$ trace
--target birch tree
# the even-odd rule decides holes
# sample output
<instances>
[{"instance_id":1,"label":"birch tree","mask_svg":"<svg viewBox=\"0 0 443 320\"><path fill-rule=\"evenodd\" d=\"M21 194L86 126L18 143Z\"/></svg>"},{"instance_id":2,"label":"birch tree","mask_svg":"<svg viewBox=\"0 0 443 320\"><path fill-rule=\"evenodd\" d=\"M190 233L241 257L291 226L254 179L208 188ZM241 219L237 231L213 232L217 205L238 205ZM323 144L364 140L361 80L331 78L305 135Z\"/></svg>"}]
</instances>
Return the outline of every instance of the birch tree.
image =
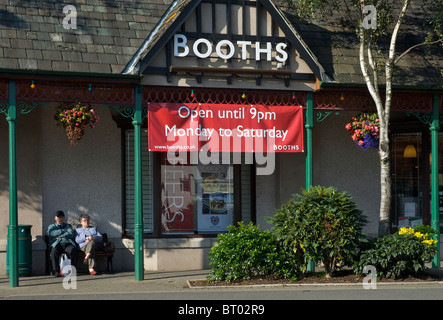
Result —
<instances>
[{"instance_id":1,"label":"birch tree","mask_svg":"<svg viewBox=\"0 0 443 320\"><path fill-rule=\"evenodd\" d=\"M362 75L376 108L380 123L379 153L381 178L380 183L381 191L379 223L378 235L382 236L389 233L391 198L391 170L389 136L388 134L393 92L392 93L393 75L395 65L408 54L415 49L422 46L443 45L443 4L442 0L337 0L285 0L296 9L299 17L305 18L336 11L355 23L357 35L359 39L359 58ZM416 3L429 12L428 21L428 30L423 39L413 39L414 43L411 47L400 53L396 51L397 41L405 16L410 9L411 3ZM387 52L380 52L380 41L388 41ZM384 76L384 86L378 84Z\"/></svg>"}]
</instances>

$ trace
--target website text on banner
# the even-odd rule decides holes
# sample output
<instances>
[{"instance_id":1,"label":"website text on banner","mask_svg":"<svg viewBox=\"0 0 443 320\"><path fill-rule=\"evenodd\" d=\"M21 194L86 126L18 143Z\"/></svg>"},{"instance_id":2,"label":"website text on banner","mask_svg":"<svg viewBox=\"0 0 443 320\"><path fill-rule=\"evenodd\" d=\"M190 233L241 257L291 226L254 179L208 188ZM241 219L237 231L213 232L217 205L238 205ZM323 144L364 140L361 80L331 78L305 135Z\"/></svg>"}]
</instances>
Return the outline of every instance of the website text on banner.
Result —
<instances>
[{"instance_id":1,"label":"website text on banner","mask_svg":"<svg viewBox=\"0 0 443 320\"><path fill-rule=\"evenodd\" d=\"M148 108L149 151L196 151L231 152L304 152L303 140L303 110L301 106L284 106L244 105L229 104L169 103L149 103Z\"/></svg>"}]
</instances>

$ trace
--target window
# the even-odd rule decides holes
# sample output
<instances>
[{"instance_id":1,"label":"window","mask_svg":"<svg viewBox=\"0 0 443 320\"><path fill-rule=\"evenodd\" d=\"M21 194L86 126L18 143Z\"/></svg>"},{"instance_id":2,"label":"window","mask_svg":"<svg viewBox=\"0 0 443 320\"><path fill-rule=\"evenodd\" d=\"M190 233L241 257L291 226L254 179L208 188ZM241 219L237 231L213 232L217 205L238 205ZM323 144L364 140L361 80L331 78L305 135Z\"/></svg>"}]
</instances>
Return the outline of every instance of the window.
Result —
<instances>
[{"instance_id":1,"label":"window","mask_svg":"<svg viewBox=\"0 0 443 320\"><path fill-rule=\"evenodd\" d=\"M134 233L134 179L134 130L124 130L124 185L124 196L123 200L124 212L124 233L128 235L133 235ZM149 152L147 148L142 148L142 191L143 219L144 233L147 234L153 233L153 154ZM142 145L147 146L148 137L147 130L142 130Z\"/></svg>"},{"instance_id":2,"label":"window","mask_svg":"<svg viewBox=\"0 0 443 320\"><path fill-rule=\"evenodd\" d=\"M147 130L142 131L142 146L146 146L142 151L142 169L143 219L145 235L160 236L195 234L215 234L226 231L227 226L241 220L247 223L254 220L254 199L255 195L253 187L253 164L171 164L167 158L167 153L159 152L148 152L147 145ZM134 137L133 130L123 130L124 142L124 194L123 205L124 217L123 222L125 235L134 235Z\"/></svg>"}]
</instances>

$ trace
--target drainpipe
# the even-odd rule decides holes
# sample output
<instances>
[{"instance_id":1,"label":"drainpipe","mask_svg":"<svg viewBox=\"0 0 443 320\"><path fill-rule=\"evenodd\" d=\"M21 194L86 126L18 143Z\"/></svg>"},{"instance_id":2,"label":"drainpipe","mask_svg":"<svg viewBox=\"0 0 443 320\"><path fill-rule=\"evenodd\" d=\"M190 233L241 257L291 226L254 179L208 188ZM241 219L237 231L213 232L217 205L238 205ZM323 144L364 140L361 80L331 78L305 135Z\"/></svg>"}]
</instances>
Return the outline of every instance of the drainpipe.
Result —
<instances>
[{"instance_id":1,"label":"drainpipe","mask_svg":"<svg viewBox=\"0 0 443 320\"><path fill-rule=\"evenodd\" d=\"M18 224L17 201L17 189L16 160L16 122L17 118L16 99L16 89L14 80L10 80L8 87L9 95L7 119L9 126L9 223L8 228L9 240L8 244L9 266L9 279L10 287L18 287Z\"/></svg>"},{"instance_id":2,"label":"drainpipe","mask_svg":"<svg viewBox=\"0 0 443 320\"><path fill-rule=\"evenodd\" d=\"M440 269L440 237L439 214L439 184L438 167L439 161L438 142L439 128L439 97L435 94L433 98L433 103L432 122L430 127L431 135L431 150L432 154L431 175L431 225L437 232L436 236L437 244L437 252L432 261L432 269Z\"/></svg>"},{"instance_id":3,"label":"drainpipe","mask_svg":"<svg viewBox=\"0 0 443 320\"><path fill-rule=\"evenodd\" d=\"M142 198L142 170L141 147L141 129L143 116L142 113L142 97L143 87L138 85L135 89L135 109L133 121L134 131L134 173L135 179L134 183L135 197L135 221L134 246L135 268L135 281L142 281L144 278L143 244L143 221Z\"/></svg>"}]
</instances>

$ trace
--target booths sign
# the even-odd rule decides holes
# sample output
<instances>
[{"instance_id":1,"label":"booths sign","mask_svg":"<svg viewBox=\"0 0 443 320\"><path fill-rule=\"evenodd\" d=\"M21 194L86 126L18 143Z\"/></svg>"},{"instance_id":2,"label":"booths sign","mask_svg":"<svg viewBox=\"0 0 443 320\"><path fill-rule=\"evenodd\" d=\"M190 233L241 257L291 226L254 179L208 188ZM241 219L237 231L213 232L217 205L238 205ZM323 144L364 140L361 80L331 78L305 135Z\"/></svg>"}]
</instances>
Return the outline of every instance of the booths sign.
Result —
<instances>
[{"instance_id":1,"label":"booths sign","mask_svg":"<svg viewBox=\"0 0 443 320\"><path fill-rule=\"evenodd\" d=\"M150 151L201 151L224 152L303 152L303 110L301 106L276 106L221 104L177 103L149 103L148 108L148 126L149 130L148 141Z\"/></svg>"},{"instance_id":2,"label":"booths sign","mask_svg":"<svg viewBox=\"0 0 443 320\"><path fill-rule=\"evenodd\" d=\"M251 56L255 58L256 61L261 61L261 54L266 54L266 60L271 61L273 53L272 42L263 42L240 41L233 42L229 40L220 40L215 46L215 52L219 58L227 60L232 58L236 52L240 52L242 60L248 60L248 50L255 50L255 54ZM174 56L179 57L185 57L192 53L199 58L207 58L211 56L214 50L213 45L210 40L203 38L197 39L192 46L193 47L188 46L188 40L186 36L181 34L174 34ZM286 50L287 44L285 43L277 43L275 46L275 53L276 51L275 59L279 62L285 62L288 58L288 54Z\"/></svg>"}]
</instances>

